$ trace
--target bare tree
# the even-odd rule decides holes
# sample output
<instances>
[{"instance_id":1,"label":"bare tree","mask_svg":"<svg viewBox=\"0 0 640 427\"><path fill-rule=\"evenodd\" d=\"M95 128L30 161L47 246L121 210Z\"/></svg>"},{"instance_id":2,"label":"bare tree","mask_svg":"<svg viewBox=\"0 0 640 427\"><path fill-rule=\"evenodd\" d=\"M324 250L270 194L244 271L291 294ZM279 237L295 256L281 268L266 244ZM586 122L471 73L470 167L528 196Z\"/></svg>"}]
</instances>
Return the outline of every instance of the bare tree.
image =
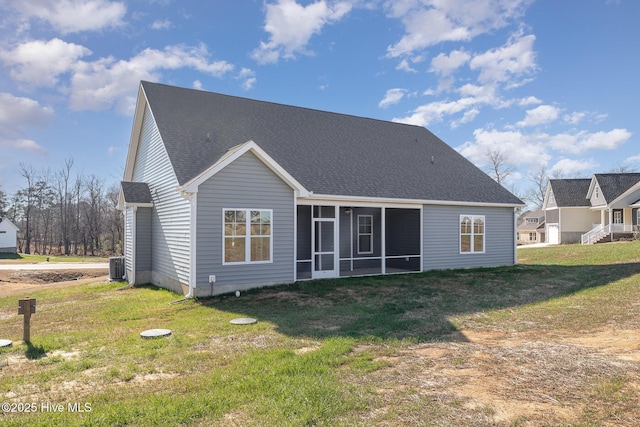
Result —
<instances>
[{"instance_id":1,"label":"bare tree","mask_svg":"<svg viewBox=\"0 0 640 427\"><path fill-rule=\"evenodd\" d=\"M105 209L104 204L104 183L94 175L91 175L85 184L86 188L86 193L84 207L84 212L85 228L90 251L93 257L96 249L101 250L100 236L103 230L104 216Z\"/></svg>"},{"instance_id":2,"label":"bare tree","mask_svg":"<svg viewBox=\"0 0 640 427\"><path fill-rule=\"evenodd\" d=\"M122 213L117 209L119 198L119 187L114 185L108 189L107 194L106 192L107 208L106 217L107 227L111 236L110 247L111 254L120 254L122 250L123 218Z\"/></svg>"},{"instance_id":3,"label":"bare tree","mask_svg":"<svg viewBox=\"0 0 640 427\"><path fill-rule=\"evenodd\" d=\"M7 212L9 205L6 193L0 189L0 218L4 217L7 213Z\"/></svg>"},{"instance_id":4,"label":"bare tree","mask_svg":"<svg viewBox=\"0 0 640 427\"><path fill-rule=\"evenodd\" d=\"M24 226L24 253L29 254L31 253L32 226L32 215L35 203L36 195L35 184L36 178L36 174L33 167L20 164L19 174L27 181L27 186L17 192L17 204L19 205Z\"/></svg>"},{"instance_id":5,"label":"bare tree","mask_svg":"<svg viewBox=\"0 0 640 427\"><path fill-rule=\"evenodd\" d=\"M546 193L546 189L549 177L547 171L546 166L542 165L535 173L528 174L528 179L533 185L527 192L524 197L527 202L534 205L538 208L542 208Z\"/></svg>"},{"instance_id":6,"label":"bare tree","mask_svg":"<svg viewBox=\"0 0 640 427\"><path fill-rule=\"evenodd\" d=\"M638 172L634 168L627 166L619 164L618 164L609 171L609 173L629 173Z\"/></svg>"},{"instance_id":7,"label":"bare tree","mask_svg":"<svg viewBox=\"0 0 640 427\"><path fill-rule=\"evenodd\" d=\"M489 149L486 153L486 158L489 163L488 169L488 173L498 184L504 185L504 180L514 172L514 168L507 163L506 158L504 154L501 150L497 149L493 150Z\"/></svg>"},{"instance_id":8,"label":"bare tree","mask_svg":"<svg viewBox=\"0 0 640 427\"><path fill-rule=\"evenodd\" d=\"M68 256L71 252L73 218L73 189L71 186L71 171L73 167L73 159L69 158L65 160L65 166L59 170L56 175L56 192L58 206L59 246L62 246L63 253Z\"/></svg>"}]
</instances>

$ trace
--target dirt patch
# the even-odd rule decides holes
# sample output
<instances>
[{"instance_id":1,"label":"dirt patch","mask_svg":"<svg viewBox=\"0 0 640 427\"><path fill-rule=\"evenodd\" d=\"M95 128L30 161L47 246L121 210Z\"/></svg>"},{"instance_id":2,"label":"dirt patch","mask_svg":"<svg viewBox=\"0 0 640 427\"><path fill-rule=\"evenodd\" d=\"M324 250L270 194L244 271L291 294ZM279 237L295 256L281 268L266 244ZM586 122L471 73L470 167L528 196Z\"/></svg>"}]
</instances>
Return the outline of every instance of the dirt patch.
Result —
<instances>
[{"instance_id":1,"label":"dirt patch","mask_svg":"<svg viewBox=\"0 0 640 427\"><path fill-rule=\"evenodd\" d=\"M365 377L352 379L358 383L366 382L375 389L380 403L377 412L365 415L373 425L392 412L403 418L403 408L407 408L407 416L417 402L431 406L435 412L441 404L450 425L564 425L583 422L597 414L599 419L611 419L611 425L624 426L640 425L640 409L636 404L640 388L640 331L635 330L594 332L570 339L534 337L531 333L514 334L461 330L468 342L425 343L411 346L383 359L390 365Z\"/></svg>"},{"instance_id":2,"label":"dirt patch","mask_svg":"<svg viewBox=\"0 0 640 427\"><path fill-rule=\"evenodd\" d=\"M35 271L25 270L21 271L7 270L0 270L0 297L20 295L42 289L56 288L75 285L99 282L107 280L108 276L104 269L79 269L75 270L65 270Z\"/></svg>"}]
</instances>

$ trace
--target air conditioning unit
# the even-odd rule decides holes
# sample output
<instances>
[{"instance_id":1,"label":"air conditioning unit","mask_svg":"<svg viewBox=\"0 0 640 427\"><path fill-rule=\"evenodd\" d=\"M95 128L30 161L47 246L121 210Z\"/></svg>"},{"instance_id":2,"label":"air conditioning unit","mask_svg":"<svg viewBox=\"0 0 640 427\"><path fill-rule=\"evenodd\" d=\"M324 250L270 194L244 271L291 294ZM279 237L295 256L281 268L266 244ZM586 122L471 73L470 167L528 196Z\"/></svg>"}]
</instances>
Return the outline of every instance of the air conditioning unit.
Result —
<instances>
[{"instance_id":1,"label":"air conditioning unit","mask_svg":"<svg viewBox=\"0 0 640 427\"><path fill-rule=\"evenodd\" d=\"M111 281L115 281L124 279L125 275L125 257L122 256L118 257L109 257L109 277Z\"/></svg>"}]
</instances>

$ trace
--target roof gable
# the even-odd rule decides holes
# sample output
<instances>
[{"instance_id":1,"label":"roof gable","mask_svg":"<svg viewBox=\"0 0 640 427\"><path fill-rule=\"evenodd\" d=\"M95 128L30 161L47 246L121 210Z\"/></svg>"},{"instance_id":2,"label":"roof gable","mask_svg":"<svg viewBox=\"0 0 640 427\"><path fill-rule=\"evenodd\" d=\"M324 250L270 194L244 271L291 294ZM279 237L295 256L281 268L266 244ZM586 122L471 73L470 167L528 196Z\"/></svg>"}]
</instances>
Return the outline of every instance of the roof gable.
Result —
<instances>
[{"instance_id":1,"label":"roof gable","mask_svg":"<svg viewBox=\"0 0 640 427\"><path fill-rule=\"evenodd\" d=\"M253 141L249 141L244 144L232 148L226 153L215 163L203 172L188 182L181 186L181 190L188 192L193 192L197 191L197 187L247 152L251 152L270 169L292 188L297 191L298 196L305 197L309 197L309 192L304 187Z\"/></svg>"},{"instance_id":2,"label":"roof gable","mask_svg":"<svg viewBox=\"0 0 640 427\"><path fill-rule=\"evenodd\" d=\"M602 196L607 204L609 204L630 189L640 181L640 173L610 173L608 174L595 174L592 179L588 190L587 197L591 198L593 192L597 185L600 190Z\"/></svg>"},{"instance_id":3,"label":"roof gable","mask_svg":"<svg viewBox=\"0 0 640 427\"><path fill-rule=\"evenodd\" d=\"M584 179L550 179L547 194L547 198L552 191L557 207L590 207L591 205L586 196L592 179L586 178Z\"/></svg>"},{"instance_id":4,"label":"roof gable","mask_svg":"<svg viewBox=\"0 0 640 427\"><path fill-rule=\"evenodd\" d=\"M12 228L16 231L19 231L19 228L11 221L7 218L4 218L0 217L0 229L7 230L8 230Z\"/></svg>"},{"instance_id":5,"label":"roof gable","mask_svg":"<svg viewBox=\"0 0 640 427\"><path fill-rule=\"evenodd\" d=\"M521 201L425 128L414 126L278 104L146 82L141 83L141 94L148 102L179 184L183 186L212 168L236 146L252 141L303 188L317 195L335 195L357 197L468 202L520 205Z\"/></svg>"}]
</instances>

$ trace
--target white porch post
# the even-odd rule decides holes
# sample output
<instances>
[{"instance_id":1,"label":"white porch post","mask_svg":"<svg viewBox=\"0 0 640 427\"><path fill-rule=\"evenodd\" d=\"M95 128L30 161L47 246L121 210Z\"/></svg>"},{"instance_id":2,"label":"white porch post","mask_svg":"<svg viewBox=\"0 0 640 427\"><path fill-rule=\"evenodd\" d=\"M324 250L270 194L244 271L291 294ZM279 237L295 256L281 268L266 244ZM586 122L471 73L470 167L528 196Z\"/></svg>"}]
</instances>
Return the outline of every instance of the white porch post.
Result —
<instances>
[{"instance_id":1,"label":"white porch post","mask_svg":"<svg viewBox=\"0 0 640 427\"><path fill-rule=\"evenodd\" d=\"M610 237L610 241L613 241L613 210L609 208L608 210L609 214L609 223Z\"/></svg>"},{"instance_id":2,"label":"white porch post","mask_svg":"<svg viewBox=\"0 0 640 427\"><path fill-rule=\"evenodd\" d=\"M381 264L381 272L383 275L386 274L386 207L382 207L381 210L381 259L382 257Z\"/></svg>"}]
</instances>

